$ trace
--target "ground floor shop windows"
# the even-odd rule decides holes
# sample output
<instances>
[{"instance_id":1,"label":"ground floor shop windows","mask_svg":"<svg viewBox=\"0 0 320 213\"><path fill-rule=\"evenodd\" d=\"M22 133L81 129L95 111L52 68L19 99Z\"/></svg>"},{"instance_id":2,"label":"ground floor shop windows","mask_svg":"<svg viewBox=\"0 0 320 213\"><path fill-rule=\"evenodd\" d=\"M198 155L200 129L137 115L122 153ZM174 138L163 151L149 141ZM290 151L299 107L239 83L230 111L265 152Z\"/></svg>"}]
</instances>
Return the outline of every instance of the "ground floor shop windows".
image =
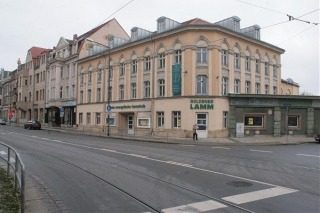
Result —
<instances>
[{"instance_id":1,"label":"ground floor shop windows","mask_svg":"<svg viewBox=\"0 0 320 213\"><path fill-rule=\"evenodd\" d=\"M208 113L197 113L196 115L197 121L198 131L197 129L198 137L199 138L207 138L208 136Z\"/></svg>"},{"instance_id":2,"label":"ground floor shop windows","mask_svg":"<svg viewBox=\"0 0 320 213\"><path fill-rule=\"evenodd\" d=\"M245 127L264 128L264 115L262 114L246 114L244 117L244 123Z\"/></svg>"},{"instance_id":3,"label":"ground floor shop windows","mask_svg":"<svg viewBox=\"0 0 320 213\"><path fill-rule=\"evenodd\" d=\"M299 128L300 124L299 119L300 121L300 119L299 115L289 115L288 118L288 128Z\"/></svg>"}]
</instances>

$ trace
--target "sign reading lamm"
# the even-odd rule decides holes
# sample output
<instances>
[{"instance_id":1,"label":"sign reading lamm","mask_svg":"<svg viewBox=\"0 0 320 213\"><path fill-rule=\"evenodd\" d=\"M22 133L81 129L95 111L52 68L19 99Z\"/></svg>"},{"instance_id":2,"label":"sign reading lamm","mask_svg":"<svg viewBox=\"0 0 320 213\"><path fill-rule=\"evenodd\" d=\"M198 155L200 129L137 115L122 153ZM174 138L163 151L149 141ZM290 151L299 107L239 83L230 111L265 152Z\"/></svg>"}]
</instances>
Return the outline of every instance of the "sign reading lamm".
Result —
<instances>
[{"instance_id":1,"label":"sign reading lamm","mask_svg":"<svg viewBox=\"0 0 320 213\"><path fill-rule=\"evenodd\" d=\"M211 99L191 99L190 102L190 109L193 110L213 110L214 108L213 100Z\"/></svg>"}]
</instances>

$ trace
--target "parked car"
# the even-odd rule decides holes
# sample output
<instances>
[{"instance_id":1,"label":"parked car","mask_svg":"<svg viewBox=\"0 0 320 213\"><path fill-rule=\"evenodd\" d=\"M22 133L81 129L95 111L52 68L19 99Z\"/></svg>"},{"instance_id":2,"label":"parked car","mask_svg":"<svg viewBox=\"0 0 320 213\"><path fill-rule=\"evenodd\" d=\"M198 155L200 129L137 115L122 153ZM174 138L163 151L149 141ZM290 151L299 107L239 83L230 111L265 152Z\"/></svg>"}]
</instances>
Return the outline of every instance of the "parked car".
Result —
<instances>
[{"instance_id":1,"label":"parked car","mask_svg":"<svg viewBox=\"0 0 320 213\"><path fill-rule=\"evenodd\" d=\"M6 121L4 119L0 118L0 125L6 125Z\"/></svg>"},{"instance_id":2,"label":"parked car","mask_svg":"<svg viewBox=\"0 0 320 213\"><path fill-rule=\"evenodd\" d=\"M316 134L318 135L315 135L315 140L318 142L320 142L320 134Z\"/></svg>"},{"instance_id":3,"label":"parked car","mask_svg":"<svg viewBox=\"0 0 320 213\"><path fill-rule=\"evenodd\" d=\"M39 121L33 120L29 120L31 121L27 121L24 125L24 128L27 129L39 129L40 131L41 127L41 123Z\"/></svg>"}]
</instances>

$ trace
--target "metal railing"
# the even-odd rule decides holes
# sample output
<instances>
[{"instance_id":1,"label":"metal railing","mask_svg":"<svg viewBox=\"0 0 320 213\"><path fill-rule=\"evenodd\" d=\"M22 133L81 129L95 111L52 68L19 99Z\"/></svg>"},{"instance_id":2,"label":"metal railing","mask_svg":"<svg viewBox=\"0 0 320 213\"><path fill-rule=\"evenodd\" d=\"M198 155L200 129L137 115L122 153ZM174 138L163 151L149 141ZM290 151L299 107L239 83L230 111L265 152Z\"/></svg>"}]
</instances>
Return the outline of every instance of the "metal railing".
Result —
<instances>
[{"instance_id":1,"label":"metal railing","mask_svg":"<svg viewBox=\"0 0 320 213\"><path fill-rule=\"evenodd\" d=\"M0 159L4 160L6 162L7 170L7 176L13 176L14 180L14 186L15 192L20 192L21 199L20 200L20 213L24 213L24 209L25 195L24 190L25 192L25 168L23 162L22 162L20 157L16 150L10 146L1 142L0 143Z\"/></svg>"}]
</instances>

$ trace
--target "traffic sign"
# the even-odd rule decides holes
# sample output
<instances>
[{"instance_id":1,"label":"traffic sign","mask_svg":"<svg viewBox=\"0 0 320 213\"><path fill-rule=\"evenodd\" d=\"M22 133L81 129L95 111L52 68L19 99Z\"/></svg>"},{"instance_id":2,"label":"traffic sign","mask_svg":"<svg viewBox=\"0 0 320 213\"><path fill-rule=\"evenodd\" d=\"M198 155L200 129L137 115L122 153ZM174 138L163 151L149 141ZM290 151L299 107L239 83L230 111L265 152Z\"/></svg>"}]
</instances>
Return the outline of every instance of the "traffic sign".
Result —
<instances>
[{"instance_id":1,"label":"traffic sign","mask_svg":"<svg viewBox=\"0 0 320 213\"><path fill-rule=\"evenodd\" d=\"M107 105L107 111L110 112L111 112L112 108L111 105Z\"/></svg>"}]
</instances>

